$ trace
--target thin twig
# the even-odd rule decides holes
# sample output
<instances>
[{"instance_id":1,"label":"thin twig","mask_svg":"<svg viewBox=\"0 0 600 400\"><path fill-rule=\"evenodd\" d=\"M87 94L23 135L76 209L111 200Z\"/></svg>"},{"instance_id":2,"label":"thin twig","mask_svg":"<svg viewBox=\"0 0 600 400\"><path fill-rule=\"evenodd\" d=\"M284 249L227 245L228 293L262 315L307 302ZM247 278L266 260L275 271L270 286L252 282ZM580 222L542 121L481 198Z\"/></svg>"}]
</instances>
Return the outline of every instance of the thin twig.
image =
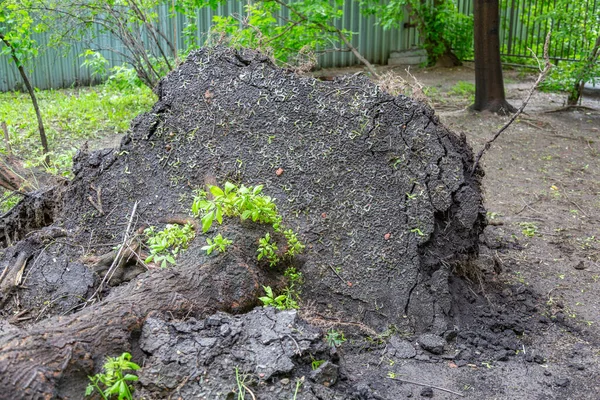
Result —
<instances>
[{"instance_id":1,"label":"thin twig","mask_svg":"<svg viewBox=\"0 0 600 400\"><path fill-rule=\"evenodd\" d=\"M252 400L256 400L256 398L253 392L243 383L241 383L241 384L245 390L249 393L252 398Z\"/></svg>"},{"instance_id":2,"label":"thin twig","mask_svg":"<svg viewBox=\"0 0 600 400\"><path fill-rule=\"evenodd\" d=\"M111 278L113 274L120 262L121 255L129 239L131 226L138 206L138 201L136 201L133 207L129 220L128 225L125 232L123 241L118 251L116 256L111 265L100 284L92 296L91 296L86 300L86 304L92 301L102 290L105 283Z\"/></svg>"},{"instance_id":3,"label":"thin twig","mask_svg":"<svg viewBox=\"0 0 600 400\"><path fill-rule=\"evenodd\" d=\"M404 383L412 384L425 387L430 387L438 390L443 391L454 394L461 397L464 397L464 394L440 387L428 384L421 383L413 381L398 378L394 378L388 377L388 379L401 382Z\"/></svg>"},{"instance_id":4,"label":"thin twig","mask_svg":"<svg viewBox=\"0 0 600 400\"><path fill-rule=\"evenodd\" d=\"M297 355L301 355L302 353L302 352L297 342L291 335L287 334L285 335L290 338L293 342L295 345L297 350L296 353Z\"/></svg>"},{"instance_id":5,"label":"thin twig","mask_svg":"<svg viewBox=\"0 0 600 400\"><path fill-rule=\"evenodd\" d=\"M330 264L329 266L330 268L339 279L345 284L347 284L347 283L335 270Z\"/></svg>"},{"instance_id":6,"label":"thin twig","mask_svg":"<svg viewBox=\"0 0 600 400\"><path fill-rule=\"evenodd\" d=\"M491 145L523 112L530 100L534 92L539 85L546 77L552 67L552 65L549 60L548 51L551 34L551 32L548 32L544 46L544 55L545 65L542 71L540 67L541 71L537 79L530 89L527 96L520 107L510 119L490 140L486 142L484 146L477 155L471 171L471 176L474 174L484 153L491 147Z\"/></svg>"}]
</instances>

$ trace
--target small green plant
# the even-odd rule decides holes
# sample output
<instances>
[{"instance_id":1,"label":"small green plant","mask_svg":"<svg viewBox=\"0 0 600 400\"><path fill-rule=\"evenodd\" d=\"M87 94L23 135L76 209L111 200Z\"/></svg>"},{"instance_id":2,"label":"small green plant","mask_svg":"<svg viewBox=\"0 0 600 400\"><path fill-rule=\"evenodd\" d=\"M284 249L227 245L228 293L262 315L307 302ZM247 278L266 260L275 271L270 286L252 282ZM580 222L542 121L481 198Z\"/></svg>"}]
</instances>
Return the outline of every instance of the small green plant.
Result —
<instances>
[{"instance_id":1,"label":"small green plant","mask_svg":"<svg viewBox=\"0 0 600 400\"><path fill-rule=\"evenodd\" d=\"M272 306L279 310L299 309L299 306L295 298L295 292L288 287L284 289L282 294L275 296L271 287L269 286L263 286L266 296L258 297L265 307Z\"/></svg>"},{"instance_id":2,"label":"small green plant","mask_svg":"<svg viewBox=\"0 0 600 400\"><path fill-rule=\"evenodd\" d=\"M149 227L143 231L147 238L146 244L151 252L145 261L146 263L153 262L159 264L161 268L165 268L170 264L175 264L175 258L178 253L186 249L195 235L192 225L188 223L182 226L173 224L167 224L163 230L157 231L155 227Z\"/></svg>"},{"instance_id":3,"label":"small green plant","mask_svg":"<svg viewBox=\"0 0 600 400\"><path fill-rule=\"evenodd\" d=\"M271 238L269 233L266 233L265 236L259 239L259 245L257 251L257 258L259 261L264 258L268 261L271 267L275 266L279 262L279 258L277 254L278 248L275 242L271 242Z\"/></svg>"},{"instance_id":4,"label":"small green plant","mask_svg":"<svg viewBox=\"0 0 600 400\"><path fill-rule=\"evenodd\" d=\"M537 226L535 224L528 222L523 222L519 223L519 225L522 229L522 234L527 237L533 237L537 234L538 230Z\"/></svg>"},{"instance_id":5,"label":"small green plant","mask_svg":"<svg viewBox=\"0 0 600 400\"><path fill-rule=\"evenodd\" d=\"M296 255L301 253L305 249L305 245L299 241L296 234L292 229L288 229L283 232L287 240L288 244L288 248L285 254L290 257L294 257Z\"/></svg>"},{"instance_id":6,"label":"small green plant","mask_svg":"<svg viewBox=\"0 0 600 400\"><path fill-rule=\"evenodd\" d=\"M237 388L238 388L237 393L237 400L245 400L245 395L247 390L250 391L246 384L247 378L248 380L248 375L244 374L241 374L238 367L236 365L235 369L235 373Z\"/></svg>"},{"instance_id":7,"label":"small green plant","mask_svg":"<svg viewBox=\"0 0 600 400\"><path fill-rule=\"evenodd\" d=\"M338 330L334 330L332 327L327 333L325 339L329 346L334 347L338 347L342 345L346 340L346 339L343 332Z\"/></svg>"},{"instance_id":8,"label":"small green plant","mask_svg":"<svg viewBox=\"0 0 600 400\"><path fill-rule=\"evenodd\" d=\"M304 382L304 376L296 380L296 384L294 394L292 400L296 400L297 396L298 393L301 386Z\"/></svg>"},{"instance_id":9,"label":"small green plant","mask_svg":"<svg viewBox=\"0 0 600 400\"><path fill-rule=\"evenodd\" d=\"M325 360L318 360L312 359L311 365L312 370L315 370L319 368L324 362L325 364ZM310 357L312 358L312 356Z\"/></svg>"},{"instance_id":10,"label":"small green plant","mask_svg":"<svg viewBox=\"0 0 600 400\"><path fill-rule=\"evenodd\" d=\"M95 390L103 399L108 400L117 395L119 400L131 400L134 388L130 383L138 380L137 376L125 372L130 370L135 371L140 369L140 366L131 361L131 354L126 352L115 358L108 357L103 367L104 372L88 377L91 383L86 387L85 396L90 396Z\"/></svg>"},{"instance_id":11,"label":"small green plant","mask_svg":"<svg viewBox=\"0 0 600 400\"><path fill-rule=\"evenodd\" d=\"M203 232L207 232L216 220L218 224L222 224L224 217L238 217L242 220L250 219L254 222L271 225L275 232L282 232L287 241L287 249L283 256L288 257L293 257L302 252L306 246L299 241L296 234L292 229L282 230L281 224L282 219L272 198L262 193L263 185L247 187L243 185L238 186L230 182L226 182L223 188L213 185L208 186L209 192L212 199L208 198L208 192L198 189L195 194L191 209L193 216L201 218ZM272 268L282 260L278 253L278 245L272 239L270 233L266 233L264 237L259 240L259 246L257 250L257 260L265 259Z\"/></svg>"},{"instance_id":12,"label":"small green plant","mask_svg":"<svg viewBox=\"0 0 600 400\"><path fill-rule=\"evenodd\" d=\"M410 230L411 233L415 233L419 236L424 236L424 233L418 228L414 228Z\"/></svg>"},{"instance_id":13,"label":"small green plant","mask_svg":"<svg viewBox=\"0 0 600 400\"><path fill-rule=\"evenodd\" d=\"M499 217L503 215L502 214L495 212L487 211L486 214L488 220L494 220Z\"/></svg>"},{"instance_id":14,"label":"small green plant","mask_svg":"<svg viewBox=\"0 0 600 400\"><path fill-rule=\"evenodd\" d=\"M221 225L223 216L232 217L238 216L243 220L250 219L255 222L273 225L274 231L279 231L281 219L277 211L277 208L271 197L261 194L263 186L247 187L243 185L239 187L230 182L226 182L223 189L217 186L209 185L208 187L213 199L209 200L205 191L197 191L192 206L192 215L201 217L203 232L207 232L211 227L215 220Z\"/></svg>"},{"instance_id":15,"label":"small green plant","mask_svg":"<svg viewBox=\"0 0 600 400\"><path fill-rule=\"evenodd\" d=\"M302 284L303 280L303 276L302 273L297 271L295 267L288 267L284 273L284 276L288 278L290 287L294 286L297 284Z\"/></svg>"},{"instance_id":16,"label":"small green plant","mask_svg":"<svg viewBox=\"0 0 600 400\"><path fill-rule=\"evenodd\" d=\"M210 255L213 251L217 250L222 253L224 253L227 247L232 244L232 241L226 238L223 238L221 234L217 234L213 239L207 238L206 241L208 245L201 248L202 250L206 251L207 255Z\"/></svg>"}]
</instances>

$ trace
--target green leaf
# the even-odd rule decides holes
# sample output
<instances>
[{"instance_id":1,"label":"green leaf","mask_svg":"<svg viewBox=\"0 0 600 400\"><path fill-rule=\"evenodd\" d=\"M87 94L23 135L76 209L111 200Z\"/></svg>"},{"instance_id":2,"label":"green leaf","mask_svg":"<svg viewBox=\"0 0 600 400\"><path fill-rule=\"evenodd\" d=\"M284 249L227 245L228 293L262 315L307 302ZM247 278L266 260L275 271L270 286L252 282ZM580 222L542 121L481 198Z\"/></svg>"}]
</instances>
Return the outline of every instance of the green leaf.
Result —
<instances>
[{"instance_id":1,"label":"green leaf","mask_svg":"<svg viewBox=\"0 0 600 400\"><path fill-rule=\"evenodd\" d=\"M225 190L226 195L227 194L235 190L236 188L236 186L232 183L228 181L227 181L224 186Z\"/></svg>"},{"instance_id":2,"label":"green leaf","mask_svg":"<svg viewBox=\"0 0 600 400\"><path fill-rule=\"evenodd\" d=\"M268 297L272 298L273 296L273 292L270 286L263 286L263 288Z\"/></svg>"},{"instance_id":3,"label":"green leaf","mask_svg":"<svg viewBox=\"0 0 600 400\"><path fill-rule=\"evenodd\" d=\"M92 384L88 384L85 391L85 396L88 396L92 394L94 390L94 386ZM90 378L91 380L91 377L87 377Z\"/></svg>"},{"instance_id":4,"label":"green leaf","mask_svg":"<svg viewBox=\"0 0 600 400\"><path fill-rule=\"evenodd\" d=\"M210 193L214 195L216 197L220 197L224 196L224 193L222 189L217 186L210 186L209 189Z\"/></svg>"},{"instance_id":5,"label":"green leaf","mask_svg":"<svg viewBox=\"0 0 600 400\"><path fill-rule=\"evenodd\" d=\"M110 387L109 388L105 390L105 394L118 394L120 391L120 386L122 382L123 381L119 380Z\"/></svg>"},{"instance_id":6,"label":"green leaf","mask_svg":"<svg viewBox=\"0 0 600 400\"><path fill-rule=\"evenodd\" d=\"M218 207L216 210L216 218L219 224L222 224L223 218L223 211L221 207Z\"/></svg>"},{"instance_id":7,"label":"green leaf","mask_svg":"<svg viewBox=\"0 0 600 400\"><path fill-rule=\"evenodd\" d=\"M214 213L212 212L208 212L201 220L202 224L202 228L203 232L207 232L211 227L214 219Z\"/></svg>"},{"instance_id":8,"label":"green leaf","mask_svg":"<svg viewBox=\"0 0 600 400\"><path fill-rule=\"evenodd\" d=\"M241 219L244 220L248 219L251 215L252 214L252 210L245 210L241 215Z\"/></svg>"},{"instance_id":9,"label":"green leaf","mask_svg":"<svg viewBox=\"0 0 600 400\"><path fill-rule=\"evenodd\" d=\"M268 305L272 303L273 299L269 297L259 297L259 299L264 305Z\"/></svg>"},{"instance_id":10,"label":"green leaf","mask_svg":"<svg viewBox=\"0 0 600 400\"><path fill-rule=\"evenodd\" d=\"M127 381L137 381L139 380L138 376L131 374L126 374L123 379ZM133 364L138 368L131 368L129 369L133 369L137 370L141 368L136 364Z\"/></svg>"}]
</instances>

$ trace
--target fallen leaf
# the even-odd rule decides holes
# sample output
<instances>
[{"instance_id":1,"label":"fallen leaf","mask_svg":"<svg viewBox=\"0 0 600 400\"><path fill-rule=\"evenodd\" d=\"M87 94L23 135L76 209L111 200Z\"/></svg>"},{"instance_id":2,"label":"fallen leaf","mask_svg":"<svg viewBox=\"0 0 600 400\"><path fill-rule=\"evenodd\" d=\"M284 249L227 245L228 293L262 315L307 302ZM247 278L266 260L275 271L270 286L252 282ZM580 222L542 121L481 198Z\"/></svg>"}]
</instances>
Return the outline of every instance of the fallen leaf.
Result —
<instances>
[{"instance_id":1,"label":"fallen leaf","mask_svg":"<svg viewBox=\"0 0 600 400\"><path fill-rule=\"evenodd\" d=\"M390 233L386 233L384 236L385 241L386 240L389 240L391 236L391 235Z\"/></svg>"},{"instance_id":2,"label":"fallen leaf","mask_svg":"<svg viewBox=\"0 0 600 400\"><path fill-rule=\"evenodd\" d=\"M284 170L282 168L278 168L276 171L276 175L279 176L281 176L283 174Z\"/></svg>"},{"instance_id":3,"label":"fallen leaf","mask_svg":"<svg viewBox=\"0 0 600 400\"><path fill-rule=\"evenodd\" d=\"M448 365L450 368L458 368L458 366L453 362L449 362Z\"/></svg>"},{"instance_id":4,"label":"fallen leaf","mask_svg":"<svg viewBox=\"0 0 600 400\"><path fill-rule=\"evenodd\" d=\"M322 213L321 216L322 218L326 218L327 216L327 214L326 213Z\"/></svg>"}]
</instances>

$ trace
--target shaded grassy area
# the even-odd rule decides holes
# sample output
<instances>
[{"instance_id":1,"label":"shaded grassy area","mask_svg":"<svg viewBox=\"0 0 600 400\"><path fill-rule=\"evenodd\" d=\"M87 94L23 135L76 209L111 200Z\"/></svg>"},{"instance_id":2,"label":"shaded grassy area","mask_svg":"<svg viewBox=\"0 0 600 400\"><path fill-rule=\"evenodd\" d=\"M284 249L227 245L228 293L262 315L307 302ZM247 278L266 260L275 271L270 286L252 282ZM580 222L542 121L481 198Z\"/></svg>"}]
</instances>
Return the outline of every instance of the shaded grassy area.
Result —
<instances>
[{"instance_id":1,"label":"shaded grassy area","mask_svg":"<svg viewBox=\"0 0 600 400\"><path fill-rule=\"evenodd\" d=\"M86 140L96 139L111 135L124 133L128 130L131 120L141 112L148 111L157 98L148 87L130 87L123 89L108 85L96 87L38 91L37 95L51 151L51 165L44 165L41 149L37 121L30 98L26 93L16 92L0 93L0 121L5 121L8 127L10 145L14 155L26 161L26 165L41 167L52 173L68 176L71 168L71 158L77 147ZM0 210L7 210L18 200L18 196L11 196L0 192ZM0 152L7 153L6 140L0 140Z\"/></svg>"}]
</instances>

